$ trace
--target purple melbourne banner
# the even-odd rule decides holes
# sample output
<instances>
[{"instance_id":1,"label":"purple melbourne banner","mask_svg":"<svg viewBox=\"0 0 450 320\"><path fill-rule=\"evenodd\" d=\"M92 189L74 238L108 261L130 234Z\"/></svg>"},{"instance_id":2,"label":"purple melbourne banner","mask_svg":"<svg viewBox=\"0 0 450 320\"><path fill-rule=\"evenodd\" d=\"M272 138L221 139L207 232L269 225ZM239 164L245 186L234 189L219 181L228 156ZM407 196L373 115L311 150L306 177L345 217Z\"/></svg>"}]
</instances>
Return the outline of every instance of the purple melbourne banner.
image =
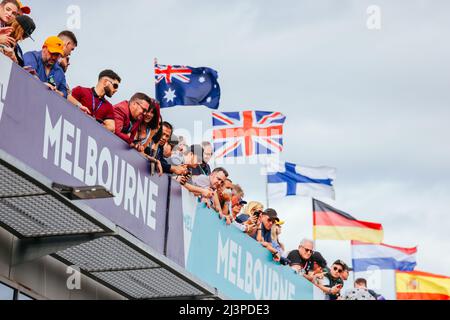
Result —
<instances>
[{"instance_id":1,"label":"purple melbourne banner","mask_svg":"<svg viewBox=\"0 0 450 320\"><path fill-rule=\"evenodd\" d=\"M173 186L174 190L169 193L168 177L150 176L148 162L119 138L106 130L91 118L85 115L61 97L50 91L39 81L13 63L8 86L5 82L12 63L6 63L4 58L0 57L0 76L2 100L0 104L0 149L22 162L54 182L71 186L102 185L112 192L116 197L110 199L90 200L84 203L159 252L163 253L184 267L183 231L181 200L179 196L174 196L170 206L173 213L168 219L169 229L168 247L165 249L167 199L169 194L180 193L178 184Z\"/></svg>"}]
</instances>

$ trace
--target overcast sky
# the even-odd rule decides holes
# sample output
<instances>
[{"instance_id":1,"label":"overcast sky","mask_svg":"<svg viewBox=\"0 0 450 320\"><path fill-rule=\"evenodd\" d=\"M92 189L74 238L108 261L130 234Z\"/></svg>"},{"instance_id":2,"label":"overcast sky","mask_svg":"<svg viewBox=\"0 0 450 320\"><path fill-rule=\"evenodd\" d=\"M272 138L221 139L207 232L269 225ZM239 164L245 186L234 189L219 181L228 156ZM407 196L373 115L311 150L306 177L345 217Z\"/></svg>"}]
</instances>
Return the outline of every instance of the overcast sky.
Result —
<instances>
[{"instance_id":1,"label":"overcast sky","mask_svg":"<svg viewBox=\"0 0 450 320\"><path fill-rule=\"evenodd\" d=\"M221 111L255 110L282 111L287 117L283 160L310 166L328 165L339 169L336 184L337 200L328 202L362 220L382 223L385 230L385 242L392 245L412 247L419 244L418 270L450 275L450 149L449 145L450 129L450 69L449 20L450 4L447 0L363 1L303 0L281 1L142 0L118 1L86 1L26 0L38 27L33 36L37 41L26 40L23 49L39 49L45 38L67 28L68 6L75 5L81 9L81 28L75 31L80 45L73 54L68 79L70 85L94 86L99 71L111 67L123 77L122 86L111 102L116 103L129 98L135 91L143 91L154 96L153 59L157 57L160 63L211 67L219 72L222 91ZM287 222L282 239L290 250L296 248L302 237L312 237L311 199L293 198L270 203ZM202 107L180 107L162 112L165 119L190 132L194 143L202 141L201 132L194 135L194 123L203 131L211 129L210 109ZM229 167L233 180L245 187L246 199L265 201L265 181L258 165L235 165ZM350 261L349 242L318 241L318 248L330 262L338 256ZM381 30L368 30L366 9L371 5L378 5L381 10Z\"/></svg>"}]
</instances>

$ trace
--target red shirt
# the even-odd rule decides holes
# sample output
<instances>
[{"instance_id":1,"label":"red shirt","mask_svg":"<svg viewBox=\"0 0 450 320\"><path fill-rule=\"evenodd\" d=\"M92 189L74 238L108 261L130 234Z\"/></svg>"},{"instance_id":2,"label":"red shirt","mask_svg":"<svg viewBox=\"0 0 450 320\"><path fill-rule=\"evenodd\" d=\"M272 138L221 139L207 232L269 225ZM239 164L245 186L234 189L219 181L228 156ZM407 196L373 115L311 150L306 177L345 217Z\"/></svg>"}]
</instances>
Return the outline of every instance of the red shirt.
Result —
<instances>
[{"instance_id":1,"label":"red shirt","mask_svg":"<svg viewBox=\"0 0 450 320\"><path fill-rule=\"evenodd\" d=\"M123 140L130 144L134 142L135 137L139 127L142 120L137 121L132 119L128 101L124 101L114 106L115 122L115 134Z\"/></svg>"},{"instance_id":2,"label":"red shirt","mask_svg":"<svg viewBox=\"0 0 450 320\"><path fill-rule=\"evenodd\" d=\"M93 88L86 88L78 86L72 90L72 96L84 106L90 110L92 115L97 121L102 123L106 120L114 120L114 110L112 105L104 98L100 99Z\"/></svg>"}]
</instances>

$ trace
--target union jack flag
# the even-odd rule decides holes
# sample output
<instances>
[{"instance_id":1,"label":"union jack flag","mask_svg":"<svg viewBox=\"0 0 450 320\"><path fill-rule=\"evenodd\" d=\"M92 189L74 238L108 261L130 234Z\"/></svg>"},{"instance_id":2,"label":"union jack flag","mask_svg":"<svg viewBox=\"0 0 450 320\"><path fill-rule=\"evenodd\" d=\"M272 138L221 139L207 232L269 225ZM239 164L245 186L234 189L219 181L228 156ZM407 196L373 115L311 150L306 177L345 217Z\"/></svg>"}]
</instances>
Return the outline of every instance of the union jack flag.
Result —
<instances>
[{"instance_id":1,"label":"union jack flag","mask_svg":"<svg viewBox=\"0 0 450 320\"><path fill-rule=\"evenodd\" d=\"M283 149L283 125L286 119L282 113L278 112L250 111L243 111L239 112L228 112L222 113L216 112L212 113L214 132L213 130L214 148L216 158L239 157L248 157L256 155L264 155L280 153Z\"/></svg>"},{"instance_id":2,"label":"union jack flag","mask_svg":"<svg viewBox=\"0 0 450 320\"><path fill-rule=\"evenodd\" d=\"M220 86L218 82L218 72L208 67L203 67L195 68L187 66L165 65L155 64L155 75L156 97L160 104L161 108L165 108L177 106L190 106L203 105L213 109L218 109L220 102Z\"/></svg>"},{"instance_id":3,"label":"union jack flag","mask_svg":"<svg viewBox=\"0 0 450 320\"><path fill-rule=\"evenodd\" d=\"M192 74L192 70L188 68L183 66L181 67L174 66L170 66L156 65L155 67L156 83L158 83L162 80L165 79L165 80L167 84L171 84L172 82L172 78L174 78L183 82L184 83L189 83L190 79L185 76Z\"/></svg>"}]
</instances>

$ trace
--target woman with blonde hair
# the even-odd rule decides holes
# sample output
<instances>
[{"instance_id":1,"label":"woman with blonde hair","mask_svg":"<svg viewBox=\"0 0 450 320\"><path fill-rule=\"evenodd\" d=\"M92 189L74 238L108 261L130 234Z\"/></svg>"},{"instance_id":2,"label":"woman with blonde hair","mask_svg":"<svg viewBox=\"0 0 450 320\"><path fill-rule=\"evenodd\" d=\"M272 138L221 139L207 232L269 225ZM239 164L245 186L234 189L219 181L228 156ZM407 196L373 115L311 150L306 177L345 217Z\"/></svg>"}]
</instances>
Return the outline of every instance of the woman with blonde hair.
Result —
<instances>
[{"instance_id":1,"label":"woman with blonde hair","mask_svg":"<svg viewBox=\"0 0 450 320\"><path fill-rule=\"evenodd\" d=\"M271 230L272 246L275 248L283 255L285 251L285 247L283 243L281 243L279 237L281 233L282 229L281 228L284 223L284 221L277 221L273 226Z\"/></svg>"},{"instance_id":2,"label":"woman with blonde hair","mask_svg":"<svg viewBox=\"0 0 450 320\"><path fill-rule=\"evenodd\" d=\"M238 216L235 221L241 224L243 224L247 226L247 234L249 235L253 235L256 231L258 228L257 223L259 219L260 214L254 214L257 213L257 212L261 214L264 209L264 207L262 203L255 201L250 201L244 209L244 213Z\"/></svg>"},{"instance_id":3,"label":"woman with blonde hair","mask_svg":"<svg viewBox=\"0 0 450 320\"><path fill-rule=\"evenodd\" d=\"M252 217L255 212L264 210L264 206L260 202L254 201L252 201L248 203L248 204L244 209L244 214L250 216L248 217Z\"/></svg>"}]
</instances>

